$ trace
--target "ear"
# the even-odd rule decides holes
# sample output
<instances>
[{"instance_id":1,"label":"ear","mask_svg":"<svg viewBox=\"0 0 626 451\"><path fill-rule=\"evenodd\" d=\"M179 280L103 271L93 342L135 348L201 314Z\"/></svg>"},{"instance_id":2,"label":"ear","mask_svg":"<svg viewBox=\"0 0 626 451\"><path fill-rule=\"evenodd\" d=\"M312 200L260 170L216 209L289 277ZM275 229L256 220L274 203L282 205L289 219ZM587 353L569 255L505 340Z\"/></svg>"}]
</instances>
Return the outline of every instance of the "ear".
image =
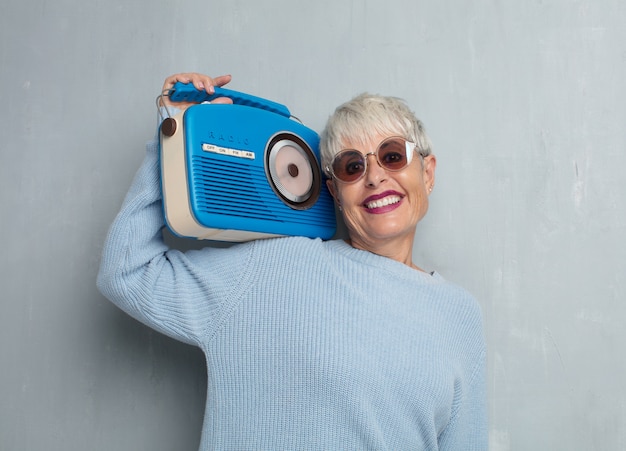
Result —
<instances>
[{"instance_id":1,"label":"ear","mask_svg":"<svg viewBox=\"0 0 626 451\"><path fill-rule=\"evenodd\" d=\"M335 183L333 179L327 179L326 182L327 187L332 197L334 198L335 202L339 203L339 201L337 197L337 189Z\"/></svg>"},{"instance_id":2,"label":"ear","mask_svg":"<svg viewBox=\"0 0 626 451\"><path fill-rule=\"evenodd\" d=\"M426 190L430 192L435 183L436 157L432 154L423 158L423 179Z\"/></svg>"}]
</instances>

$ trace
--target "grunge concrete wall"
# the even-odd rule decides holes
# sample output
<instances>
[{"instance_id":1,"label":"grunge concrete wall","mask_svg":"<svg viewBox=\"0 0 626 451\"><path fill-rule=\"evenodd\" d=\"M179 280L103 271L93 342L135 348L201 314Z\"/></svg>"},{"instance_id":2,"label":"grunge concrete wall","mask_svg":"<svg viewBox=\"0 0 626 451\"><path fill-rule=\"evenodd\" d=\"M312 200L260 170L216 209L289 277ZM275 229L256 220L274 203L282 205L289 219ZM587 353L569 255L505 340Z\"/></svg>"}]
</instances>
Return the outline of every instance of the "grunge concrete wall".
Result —
<instances>
[{"instance_id":1,"label":"grunge concrete wall","mask_svg":"<svg viewBox=\"0 0 626 451\"><path fill-rule=\"evenodd\" d=\"M415 263L434 269L473 292L483 307L489 351L490 442L492 450L626 450L626 177L626 4L620 0L440 0L368 0L299 2L284 0L179 1L117 0L102 2L26 0L2 5L0 16L0 302L0 450L196 450L204 407L206 375L202 353L149 330L114 307L96 291L95 281L103 240L143 154L143 145L154 133L156 115L154 100L166 75L181 71L234 74L231 87L281 102L308 125L319 131L335 105L365 90L404 97L426 124L439 164L430 212L418 229Z\"/></svg>"}]
</instances>

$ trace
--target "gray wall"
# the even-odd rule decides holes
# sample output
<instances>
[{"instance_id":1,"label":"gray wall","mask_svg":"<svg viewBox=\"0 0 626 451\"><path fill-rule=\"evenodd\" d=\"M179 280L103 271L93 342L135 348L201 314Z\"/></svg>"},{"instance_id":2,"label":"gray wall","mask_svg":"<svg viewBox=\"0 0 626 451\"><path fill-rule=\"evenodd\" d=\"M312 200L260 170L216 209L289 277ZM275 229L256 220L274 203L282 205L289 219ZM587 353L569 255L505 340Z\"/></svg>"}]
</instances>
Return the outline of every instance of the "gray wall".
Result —
<instances>
[{"instance_id":1,"label":"gray wall","mask_svg":"<svg viewBox=\"0 0 626 451\"><path fill-rule=\"evenodd\" d=\"M492 450L626 450L626 239L626 4L621 0L450 0L182 1L115 0L106 2L25 0L4 3L0 11L0 236L3 242L0 263L0 450L195 450L198 444L204 404L206 376L201 352L153 332L121 313L96 291L95 280L103 239L143 154L143 145L155 130L154 100L166 75L183 70L234 74L231 87L282 102L310 126L319 130L335 105L364 90L405 97L428 126L438 158L438 178L429 214L419 228L416 261L467 287L480 301L484 312L489 350L490 441Z\"/></svg>"}]
</instances>

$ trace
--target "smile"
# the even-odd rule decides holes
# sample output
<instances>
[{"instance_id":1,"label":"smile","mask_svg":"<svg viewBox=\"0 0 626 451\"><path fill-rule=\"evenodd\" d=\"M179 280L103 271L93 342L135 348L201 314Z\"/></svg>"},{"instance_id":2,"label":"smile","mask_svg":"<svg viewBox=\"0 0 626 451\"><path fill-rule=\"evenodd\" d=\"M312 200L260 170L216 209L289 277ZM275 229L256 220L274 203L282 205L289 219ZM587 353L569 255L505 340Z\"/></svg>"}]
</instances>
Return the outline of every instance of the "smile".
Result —
<instances>
[{"instance_id":1,"label":"smile","mask_svg":"<svg viewBox=\"0 0 626 451\"><path fill-rule=\"evenodd\" d=\"M366 208L371 209L375 209L384 207L390 205L395 204L401 201L401 197L397 195L392 195L386 197L368 202L364 204Z\"/></svg>"}]
</instances>

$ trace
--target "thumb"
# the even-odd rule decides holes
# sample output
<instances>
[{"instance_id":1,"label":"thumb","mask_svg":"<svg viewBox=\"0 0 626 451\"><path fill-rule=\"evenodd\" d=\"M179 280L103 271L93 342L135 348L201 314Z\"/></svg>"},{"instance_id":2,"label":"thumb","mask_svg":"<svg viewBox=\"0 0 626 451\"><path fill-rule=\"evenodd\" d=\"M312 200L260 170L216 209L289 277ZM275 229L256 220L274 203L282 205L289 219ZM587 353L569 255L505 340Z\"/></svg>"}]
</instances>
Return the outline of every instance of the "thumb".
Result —
<instances>
[{"instance_id":1,"label":"thumb","mask_svg":"<svg viewBox=\"0 0 626 451\"><path fill-rule=\"evenodd\" d=\"M227 97L219 97L212 100L211 101L212 104L232 104L233 102L233 100Z\"/></svg>"}]
</instances>

